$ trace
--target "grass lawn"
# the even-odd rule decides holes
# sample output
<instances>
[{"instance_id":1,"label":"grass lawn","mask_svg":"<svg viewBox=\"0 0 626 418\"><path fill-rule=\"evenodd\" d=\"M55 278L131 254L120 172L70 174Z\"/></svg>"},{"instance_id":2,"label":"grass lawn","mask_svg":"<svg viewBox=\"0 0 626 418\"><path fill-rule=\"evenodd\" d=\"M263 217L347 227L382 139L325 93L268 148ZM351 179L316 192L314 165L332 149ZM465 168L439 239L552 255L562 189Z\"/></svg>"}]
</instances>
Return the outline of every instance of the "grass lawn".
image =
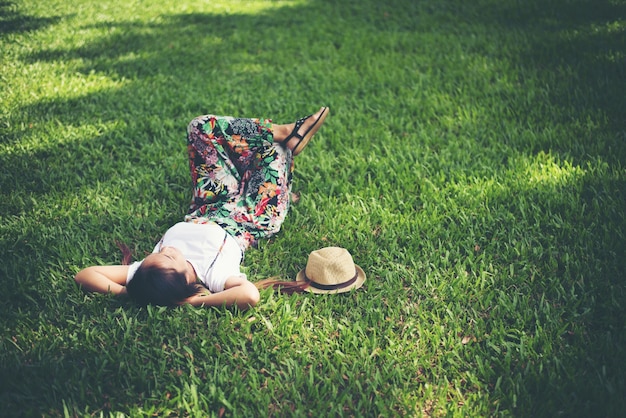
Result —
<instances>
[{"instance_id":1,"label":"grass lawn","mask_svg":"<svg viewBox=\"0 0 626 418\"><path fill-rule=\"evenodd\" d=\"M504 416L618 416L624 414L626 399L626 0L284 0L15 0L0 2L0 280L4 294L0 310L0 416ZM121 262L115 240L127 243L138 257L151 250L161 233L183 217L191 197L185 142L185 126L196 115L209 113L249 117L267 117L284 124L324 106L332 112L317 137L297 159L294 188L302 197L292 208L280 234L247 253L243 269L253 281L278 274L291 279L305 265L309 251L331 245L346 247L369 276L363 288L345 295L285 295L265 289L254 310L138 307L126 299L84 293L73 281L74 273L91 264Z\"/></svg>"}]
</instances>

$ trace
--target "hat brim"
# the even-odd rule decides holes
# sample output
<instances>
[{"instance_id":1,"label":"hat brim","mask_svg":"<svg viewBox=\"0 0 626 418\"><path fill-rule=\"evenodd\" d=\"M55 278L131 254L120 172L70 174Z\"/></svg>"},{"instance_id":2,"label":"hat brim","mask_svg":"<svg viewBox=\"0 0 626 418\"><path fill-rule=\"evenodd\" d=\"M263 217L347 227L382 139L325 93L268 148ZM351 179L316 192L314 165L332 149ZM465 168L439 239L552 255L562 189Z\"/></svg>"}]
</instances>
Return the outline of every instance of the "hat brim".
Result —
<instances>
[{"instance_id":1,"label":"hat brim","mask_svg":"<svg viewBox=\"0 0 626 418\"><path fill-rule=\"evenodd\" d=\"M343 293L351 291L351 290L360 288L366 280L366 274L360 266L356 265L355 266L357 273L357 278L354 283L348 286L341 288L329 290L321 289L317 288L313 286L309 286L303 290L317 294L330 294ZM296 275L296 282L306 282L305 275L305 269L303 269Z\"/></svg>"}]
</instances>

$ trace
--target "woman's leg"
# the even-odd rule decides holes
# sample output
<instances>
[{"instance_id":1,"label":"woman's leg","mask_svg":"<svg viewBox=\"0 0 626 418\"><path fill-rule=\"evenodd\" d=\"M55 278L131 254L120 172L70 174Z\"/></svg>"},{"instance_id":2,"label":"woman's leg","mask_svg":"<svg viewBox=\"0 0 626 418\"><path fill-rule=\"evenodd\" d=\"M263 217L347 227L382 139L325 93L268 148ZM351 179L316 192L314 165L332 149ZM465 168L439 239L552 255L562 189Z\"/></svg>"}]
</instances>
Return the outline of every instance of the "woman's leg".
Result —
<instances>
[{"instance_id":1,"label":"woman's leg","mask_svg":"<svg viewBox=\"0 0 626 418\"><path fill-rule=\"evenodd\" d=\"M260 239L277 233L288 211L293 167L292 153L274 140L274 127L278 127L277 132L280 139L286 125L272 125L271 121L262 119L245 119L208 115L195 118L188 127L188 146L192 181L194 186L193 200L185 220L199 222L210 220L220 224L236 238L244 249L255 244Z\"/></svg>"}]
</instances>

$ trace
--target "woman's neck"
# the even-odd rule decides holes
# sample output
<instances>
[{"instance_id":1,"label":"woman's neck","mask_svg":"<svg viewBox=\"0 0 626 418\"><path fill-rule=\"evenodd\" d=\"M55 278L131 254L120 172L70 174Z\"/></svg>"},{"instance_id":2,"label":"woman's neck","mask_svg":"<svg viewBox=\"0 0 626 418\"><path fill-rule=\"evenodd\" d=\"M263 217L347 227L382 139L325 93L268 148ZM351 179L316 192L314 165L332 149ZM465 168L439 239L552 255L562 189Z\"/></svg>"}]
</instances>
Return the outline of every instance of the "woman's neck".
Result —
<instances>
[{"instance_id":1,"label":"woman's neck","mask_svg":"<svg viewBox=\"0 0 626 418\"><path fill-rule=\"evenodd\" d=\"M194 268L191 263L187 260L187 269L186 274L187 282L191 284L191 283L195 283L198 279L198 277Z\"/></svg>"}]
</instances>

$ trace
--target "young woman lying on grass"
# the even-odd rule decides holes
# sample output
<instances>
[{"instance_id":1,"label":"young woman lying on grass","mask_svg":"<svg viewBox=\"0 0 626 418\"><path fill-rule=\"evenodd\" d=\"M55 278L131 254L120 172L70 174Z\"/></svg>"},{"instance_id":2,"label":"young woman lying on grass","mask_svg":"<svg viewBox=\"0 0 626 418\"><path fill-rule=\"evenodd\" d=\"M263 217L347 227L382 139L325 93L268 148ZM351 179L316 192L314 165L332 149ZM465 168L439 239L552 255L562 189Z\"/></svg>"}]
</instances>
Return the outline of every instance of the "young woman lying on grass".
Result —
<instances>
[{"instance_id":1,"label":"young woman lying on grass","mask_svg":"<svg viewBox=\"0 0 626 418\"><path fill-rule=\"evenodd\" d=\"M129 265L92 266L84 269L75 276L75 280L87 291L130 295L138 304L177 305L188 303L195 306L237 306L242 309L255 305L259 299L259 291L239 269L244 252L251 245L278 232L286 216L290 202L293 167L293 156L298 155L323 123L329 112L328 108L322 107L318 112L289 124L279 125L265 119L248 119L208 115L195 118L188 126L188 148L192 181L194 186L192 203L184 220L167 230L151 254L142 260Z\"/></svg>"}]
</instances>

